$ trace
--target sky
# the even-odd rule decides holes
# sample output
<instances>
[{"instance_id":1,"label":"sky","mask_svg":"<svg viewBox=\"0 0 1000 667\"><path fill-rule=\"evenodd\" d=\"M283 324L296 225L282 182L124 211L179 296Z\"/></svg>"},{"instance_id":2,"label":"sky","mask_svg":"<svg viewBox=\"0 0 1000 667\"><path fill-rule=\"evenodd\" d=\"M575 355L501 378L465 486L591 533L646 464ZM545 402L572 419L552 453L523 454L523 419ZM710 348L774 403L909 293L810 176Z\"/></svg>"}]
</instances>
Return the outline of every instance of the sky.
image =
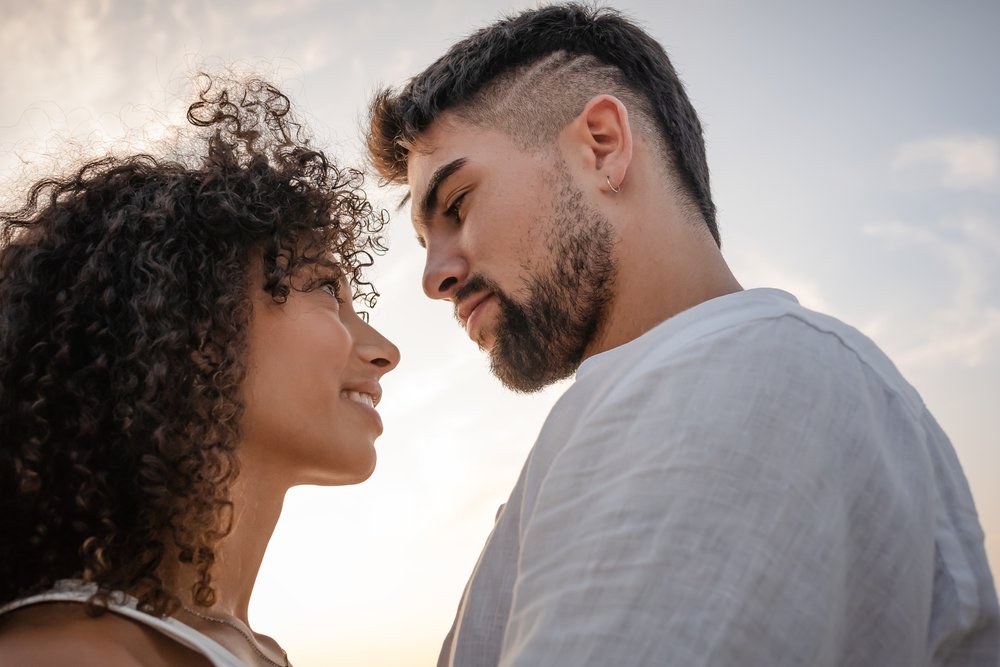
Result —
<instances>
[{"instance_id":1,"label":"sky","mask_svg":"<svg viewBox=\"0 0 1000 667\"><path fill-rule=\"evenodd\" d=\"M744 287L778 287L794 293L805 306L837 316L874 338L914 385L954 443L975 497L993 569L1000 572L1000 408L1000 88L996 84L1000 4L991 1L839 3L629 0L616 4L665 46L703 122L725 256ZM391 211L390 250L373 272L382 296L371 321L402 349L402 363L385 379L378 469L369 481L355 487L293 489L268 551L251 606L251 624L279 640L297 667L362 664L372 667L433 664L471 569L546 414L566 383L529 396L509 394L489 375L487 362L454 321L448 305L427 300L419 287L423 259L409 223L409 209L394 210L402 193L369 181L368 196ZM400 85L470 31L533 3L444 0L425 2L284 0L133 2L64 0L0 1L0 201L15 201L31 178L110 148L152 146L182 120L195 72L230 66L266 75L287 93L321 145L346 165L362 163L361 131L367 101L378 85Z\"/></svg>"}]
</instances>

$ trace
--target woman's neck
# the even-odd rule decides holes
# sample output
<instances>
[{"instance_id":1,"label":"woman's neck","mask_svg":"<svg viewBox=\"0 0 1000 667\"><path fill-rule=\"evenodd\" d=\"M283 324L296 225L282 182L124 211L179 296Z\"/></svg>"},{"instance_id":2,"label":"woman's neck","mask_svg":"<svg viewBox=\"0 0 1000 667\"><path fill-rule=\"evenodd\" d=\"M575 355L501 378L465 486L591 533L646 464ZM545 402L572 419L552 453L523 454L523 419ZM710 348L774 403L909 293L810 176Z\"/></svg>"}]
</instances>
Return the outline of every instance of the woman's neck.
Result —
<instances>
[{"instance_id":1,"label":"woman's neck","mask_svg":"<svg viewBox=\"0 0 1000 667\"><path fill-rule=\"evenodd\" d=\"M232 616L247 624L248 605L266 549L280 515L287 487L274 484L273 480L258 478L244 468L231 489L230 496L233 506L233 524L230 533L216 545L211 585L216 594L216 602L209 608L199 610L218 616ZM193 607L190 591L197 578L194 568L183 566L173 578L174 584L169 586L179 594L183 604Z\"/></svg>"}]
</instances>

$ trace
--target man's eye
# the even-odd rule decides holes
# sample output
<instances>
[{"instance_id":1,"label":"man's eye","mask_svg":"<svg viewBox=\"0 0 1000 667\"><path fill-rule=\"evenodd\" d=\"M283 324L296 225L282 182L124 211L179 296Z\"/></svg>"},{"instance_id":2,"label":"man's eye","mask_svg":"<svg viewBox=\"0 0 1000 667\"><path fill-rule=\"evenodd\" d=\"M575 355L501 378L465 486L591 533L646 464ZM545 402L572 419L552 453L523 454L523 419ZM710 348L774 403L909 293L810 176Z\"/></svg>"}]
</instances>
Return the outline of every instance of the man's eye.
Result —
<instances>
[{"instance_id":1,"label":"man's eye","mask_svg":"<svg viewBox=\"0 0 1000 667\"><path fill-rule=\"evenodd\" d=\"M462 219L461 212L461 206L464 200L465 195L464 194L457 197L451 205L446 209L445 214L446 216L454 219L460 223Z\"/></svg>"}]
</instances>

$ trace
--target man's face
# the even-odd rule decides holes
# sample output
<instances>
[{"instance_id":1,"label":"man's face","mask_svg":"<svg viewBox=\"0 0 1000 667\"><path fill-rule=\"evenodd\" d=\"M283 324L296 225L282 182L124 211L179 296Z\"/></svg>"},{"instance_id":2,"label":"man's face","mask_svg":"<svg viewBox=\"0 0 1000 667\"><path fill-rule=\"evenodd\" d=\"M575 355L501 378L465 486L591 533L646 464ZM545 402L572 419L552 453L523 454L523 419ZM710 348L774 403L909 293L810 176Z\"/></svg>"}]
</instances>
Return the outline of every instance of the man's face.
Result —
<instances>
[{"instance_id":1,"label":"man's face","mask_svg":"<svg viewBox=\"0 0 1000 667\"><path fill-rule=\"evenodd\" d=\"M587 197L576 188L557 151L522 151L508 135L464 124L446 115L434 123L422 136L410 158L408 168L415 231L428 252L422 285L428 297L449 300L471 339L490 354L493 373L510 389L532 392L574 373L601 325L614 280L613 237L609 221L589 205Z\"/></svg>"}]
</instances>

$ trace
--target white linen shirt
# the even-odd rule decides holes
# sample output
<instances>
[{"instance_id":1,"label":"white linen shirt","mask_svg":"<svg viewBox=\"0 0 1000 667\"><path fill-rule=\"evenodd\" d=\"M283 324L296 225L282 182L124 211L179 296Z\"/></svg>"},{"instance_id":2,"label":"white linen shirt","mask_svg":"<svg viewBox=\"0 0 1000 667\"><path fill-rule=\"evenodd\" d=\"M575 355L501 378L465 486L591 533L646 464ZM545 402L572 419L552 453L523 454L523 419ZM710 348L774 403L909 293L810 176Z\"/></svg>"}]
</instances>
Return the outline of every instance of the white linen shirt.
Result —
<instances>
[{"instance_id":1,"label":"white linen shirt","mask_svg":"<svg viewBox=\"0 0 1000 667\"><path fill-rule=\"evenodd\" d=\"M806 310L788 293L762 288L719 297L674 316L637 339L588 359L547 419L468 584L439 663L460 667L615 666L652 665L703 666L991 666L1000 664L1000 628L997 599L972 498L952 446L914 390L869 339L835 319Z\"/></svg>"}]
</instances>

